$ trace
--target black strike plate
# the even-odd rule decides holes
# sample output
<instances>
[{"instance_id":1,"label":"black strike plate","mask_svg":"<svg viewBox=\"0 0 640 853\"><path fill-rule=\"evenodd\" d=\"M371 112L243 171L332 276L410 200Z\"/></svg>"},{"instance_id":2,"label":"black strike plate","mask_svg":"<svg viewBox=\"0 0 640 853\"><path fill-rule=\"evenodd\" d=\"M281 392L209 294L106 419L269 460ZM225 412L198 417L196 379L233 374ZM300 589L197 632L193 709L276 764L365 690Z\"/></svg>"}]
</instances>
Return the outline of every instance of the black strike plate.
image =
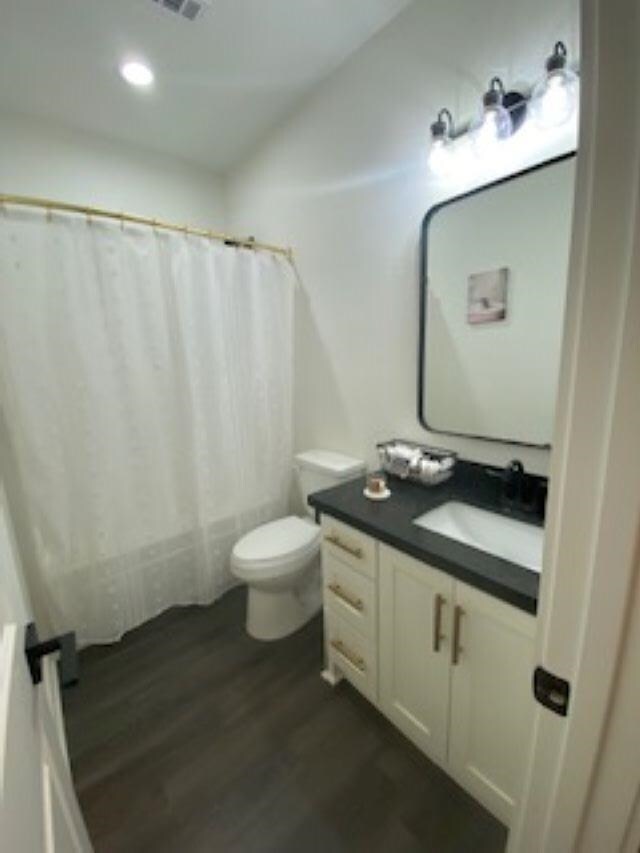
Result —
<instances>
[{"instance_id":1,"label":"black strike plate","mask_svg":"<svg viewBox=\"0 0 640 853\"><path fill-rule=\"evenodd\" d=\"M534 671L533 680L533 689L534 695L537 701L557 714L563 716L567 716L570 696L570 683L567 681L549 672L539 665Z\"/></svg>"}]
</instances>

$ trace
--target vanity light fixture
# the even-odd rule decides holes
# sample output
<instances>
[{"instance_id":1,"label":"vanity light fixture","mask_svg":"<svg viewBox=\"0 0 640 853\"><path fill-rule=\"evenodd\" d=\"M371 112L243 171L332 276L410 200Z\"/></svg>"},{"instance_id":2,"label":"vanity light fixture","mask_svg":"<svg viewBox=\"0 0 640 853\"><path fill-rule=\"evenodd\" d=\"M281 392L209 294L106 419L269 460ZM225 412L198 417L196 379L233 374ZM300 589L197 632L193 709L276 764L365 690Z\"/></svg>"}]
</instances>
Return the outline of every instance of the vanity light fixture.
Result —
<instances>
[{"instance_id":1,"label":"vanity light fixture","mask_svg":"<svg viewBox=\"0 0 640 853\"><path fill-rule=\"evenodd\" d=\"M436 121L431 124L431 144L429 154L429 165L433 172L439 175L445 175L450 171L452 163L452 153L451 148L453 133L453 120L451 112L447 108L442 108L438 113Z\"/></svg>"},{"instance_id":2,"label":"vanity light fixture","mask_svg":"<svg viewBox=\"0 0 640 853\"><path fill-rule=\"evenodd\" d=\"M550 129L563 124L575 116L578 105L578 75L568 67L566 44L559 40L545 63L546 74L529 95L516 90L507 91L501 78L494 76L482 98L482 110L477 119L470 124L454 124L451 112L446 107L439 111L435 122L431 123L431 141L428 160L431 171L436 175L445 176L452 172L457 161L464 162L470 148L482 159L489 158L498 151L499 144L514 135L530 115L532 122L542 129ZM457 145L458 138L468 135L471 145Z\"/></svg>"},{"instance_id":3,"label":"vanity light fixture","mask_svg":"<svg viewBox=\"0 0 640 853\"><path fill-rule=\"evenodd\" d=\"M144 63L139 61L125 61L120 66L120 73L124 80L132 86L145 88L150 86L154 80L154 74L150 67Z\"/></svg>"},{"instance_id":4,"label":"vanity light fixture","mask_svg":"<svg viewBox=\"0 0 640 853\"><path fill-rule=\"evenodd\" d=\"M578 77L572 70L567 67L567 47L561 40L555 44L553 52L547 59L545 64L546 72L545 76L534 88L531 99L530 109L533 120L539 127L544 128L556 127L564 123L571 118L576 109L578 100Z\"/></svg>"}]
</instances>

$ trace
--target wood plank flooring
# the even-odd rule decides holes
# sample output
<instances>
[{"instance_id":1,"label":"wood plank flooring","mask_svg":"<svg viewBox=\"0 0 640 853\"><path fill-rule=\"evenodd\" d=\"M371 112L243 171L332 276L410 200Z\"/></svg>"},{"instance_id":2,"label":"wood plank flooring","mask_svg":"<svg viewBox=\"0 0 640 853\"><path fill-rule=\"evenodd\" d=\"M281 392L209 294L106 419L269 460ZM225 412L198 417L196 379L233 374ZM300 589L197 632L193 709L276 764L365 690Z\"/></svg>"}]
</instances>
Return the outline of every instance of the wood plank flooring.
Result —
<instances>
[{"instance_id":1,"label":"wood plank flooring","mask_svg":"<svg viewBox=\"0 0 640 853\"><path fill-rule=\"evenodd\" d=\"M235 589L211 607L172 609L110 647L94 647L81 653L81 684L65 694L65 709L72 765L80 801L97 853L214 853L218 851L315 853L432 851L438 853L488 853L505 849L506 829L431 763L348 685L333 690L320 679L322 633L319 618L291 637L269 645L251 640L244 631L245 590Z\"/></svg>"}]
</instances>

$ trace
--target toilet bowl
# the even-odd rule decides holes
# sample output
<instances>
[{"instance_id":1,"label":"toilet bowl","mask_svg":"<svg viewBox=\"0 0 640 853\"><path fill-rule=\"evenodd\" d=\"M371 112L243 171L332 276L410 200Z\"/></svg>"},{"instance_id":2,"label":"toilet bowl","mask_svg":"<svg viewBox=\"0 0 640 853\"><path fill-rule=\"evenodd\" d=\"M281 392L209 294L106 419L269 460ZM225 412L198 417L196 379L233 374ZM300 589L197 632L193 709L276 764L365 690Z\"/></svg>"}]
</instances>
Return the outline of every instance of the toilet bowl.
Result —
<instances>
[{"instance_id":1,"label":"toilet bowl","mask_svg":"<svg viewBox=\"0 0 640 853\"><path fill-rule=\"evenodd\" d=\"M290 515L262 525L242 537L234 546L231 557L231 570L235 577L248 585L246 628L249 635L260 640L274 640L287 636L300 628L320 610L322 603L322 591L320 561L321 529L311 518ZM364 464L360 461L337 453L317 450L298 454L295 458L295 469L305 507L308 495L317 490L333 486L364 473Z\"/></svg>"},{"instance_id":2,"label":"toilet bowl","mask_svg":"<svg viewBox=\"0 0 640 853\"><path fill-rule=\"evenodd\" d=\"M260 526L239 540L232 552L232 572L249 586L246 624L248 633L256 639L269 640L283 637L295 631L308 621L320 609L321 597L319 562L321 533L319 528L310 520L291 515Z\"/></svg>"}]
</instances>

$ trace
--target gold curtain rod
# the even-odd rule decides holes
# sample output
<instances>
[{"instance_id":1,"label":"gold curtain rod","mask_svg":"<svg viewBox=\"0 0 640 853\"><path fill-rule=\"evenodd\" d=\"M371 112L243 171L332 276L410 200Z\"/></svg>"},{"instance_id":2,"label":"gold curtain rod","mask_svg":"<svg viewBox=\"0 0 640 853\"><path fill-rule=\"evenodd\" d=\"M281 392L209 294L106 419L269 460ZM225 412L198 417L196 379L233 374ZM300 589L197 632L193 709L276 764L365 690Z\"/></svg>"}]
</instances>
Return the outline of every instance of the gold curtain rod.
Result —
<instances>
[{"instance_id":1,"label":"gold curtain rod","mask_svg":"<svg viewBox=\"0 0 640 853\"><path fill-rule=\"evenodd\" d=\"M240 238L220 232L186 225L182 226L147 217L104 209L78 205L41 198L16 195L0 194L0 205L11 205L43 208L49 211L58 211L83 214L89 217L103 218L149 226L154 228L198 236L220 241L230 246L262 250L284 256L292 263L294 250L257 241L252 238Z\"/></svg>"}]
</instances>

